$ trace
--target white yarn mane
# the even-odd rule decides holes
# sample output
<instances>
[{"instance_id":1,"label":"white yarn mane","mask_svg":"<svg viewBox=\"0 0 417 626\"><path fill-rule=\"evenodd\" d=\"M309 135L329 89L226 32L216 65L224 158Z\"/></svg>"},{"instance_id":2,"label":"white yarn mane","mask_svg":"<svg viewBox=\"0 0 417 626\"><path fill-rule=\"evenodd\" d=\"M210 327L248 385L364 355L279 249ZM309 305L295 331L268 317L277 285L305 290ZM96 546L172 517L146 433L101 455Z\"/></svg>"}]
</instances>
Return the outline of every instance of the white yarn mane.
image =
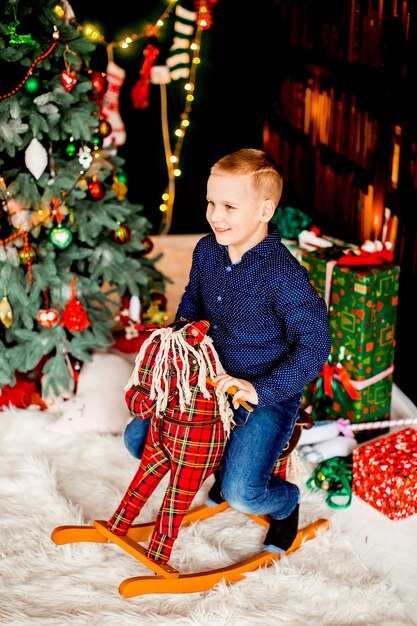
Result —
<instances>
[{"instance_id":1,"label":"white yarn mane","mask_svg":"<svg viewBox=\"0 0 417 626\"><path fill-rule=\"evenodd\" d=\"M180 329L176 331L171 327L156 329L142 345L135 359L135 365L129 380L124 389L126 391L135 385L140 384L139 373L144 356L148 347L156 338L160 338L160 345L153 371L152 381L150 391L150 400L156 399L156 415L161 415L166 409L168 403L169 387L169 372L168 361L170 353L179 357L182 367L178 365L177 358L171 359L177 374L178 400L181 412L186 412L187 405L191 403L192 396L189 382L190 374L189 352L194 357L198 367L198 378L197 385L205 398L210 399L210 393L207 388L206 377L212 378L219 374L225 373L213 344L212 340L209 336L205 335L197 350L186 341ZM226 393L215 388L215 393L218 401L219 411L225 432L228 437L233 421L233 412L228 401ZM216 364L214 369L210 354Z\"/></svg>"}]
</instances>

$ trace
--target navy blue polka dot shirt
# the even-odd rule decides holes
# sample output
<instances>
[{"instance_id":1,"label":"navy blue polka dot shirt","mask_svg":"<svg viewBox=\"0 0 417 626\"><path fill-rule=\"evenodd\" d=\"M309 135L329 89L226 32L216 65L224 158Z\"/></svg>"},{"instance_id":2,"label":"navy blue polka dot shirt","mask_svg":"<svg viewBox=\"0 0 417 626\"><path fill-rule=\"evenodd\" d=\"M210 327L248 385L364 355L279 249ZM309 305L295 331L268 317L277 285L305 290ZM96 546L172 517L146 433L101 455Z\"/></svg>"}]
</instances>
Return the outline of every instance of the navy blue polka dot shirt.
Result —
<instances>
[{"instance_id":1,"label":"navy blue polka dot shirt","mask_svg":"<svg viewBox=\"0 0 417 626\"><path fill-rule=\"evenodd\" d=\"M305 386L319 374L330 353L330 336L327 309L324 301L310 283L307 271L283 244L276 226L270 223L268 236L253 248L246 252L238 263L231 263L227 247L218 244L213 234L201 237L194 250L189 280L177 312L176 319L182 317L188 320L207 319L210 323L210 334L223 366L228 374L251 382L257 391L259 405L270 405L287 399L302 392Z\"/></svg>"}]
</instances>

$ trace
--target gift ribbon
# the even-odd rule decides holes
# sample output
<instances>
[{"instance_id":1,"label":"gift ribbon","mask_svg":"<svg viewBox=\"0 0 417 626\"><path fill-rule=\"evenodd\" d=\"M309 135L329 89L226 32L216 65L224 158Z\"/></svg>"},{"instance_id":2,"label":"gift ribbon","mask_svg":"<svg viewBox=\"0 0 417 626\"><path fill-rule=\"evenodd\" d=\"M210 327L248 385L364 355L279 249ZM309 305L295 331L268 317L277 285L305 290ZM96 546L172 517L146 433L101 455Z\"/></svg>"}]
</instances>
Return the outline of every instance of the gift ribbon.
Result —
<instances>
[{"instance_id":1,"label":"gift ribbon","mask_svg":"<svg viewBox=\"0 0 417 626\"><path fill-rule=\"evenodd\" d=\"M335 366L334 374L336 378L340 379L343 386L347 392L350 398L354 400L359 400L361 397L354 383L351 379L349 374L345 368L339 363Z\"/></svg>"},{"instance_id":2,"label":"gift ribbon","mask_svg":"<svg viewBox=\"0 0 417 626\"><path fill-rule=\"evenodd\" d=\"M327 396L333 399L333 387L332 383L334 378L339 380L351 399L355 400L359 400L361 397L355 386L354 381L352 381L348 372L340 363L333 365L326 363L323 367L321 375L323 378L323 387Z\"/></svg>"},{"instance_id":3,"label":"gift ribbon","mask_svg":"<svg viewBox=\"0 0 417 626\"><path fill-rule=\"evenodd\" d=\"M342 457L333 457L318 464L314 470L312 475L306 482L308 488L314 491L319 491L323 489L327 492L325 498L326 503L333 509L343 509L350 506L352 499L352 463L347 461L347 459Z\"/></svg>"},{"instance_id":4,"label":"gift ribbon","mask_svg":"<svg viewBox=\"0 0 417 626\"><path fill-rule=\"evenodd\" d=\"M325 285L324 298L326 303L327 309L329 309L330 303L330 298L331 286L332 276L335 265L337 265L337 260L332 260L327 262L326 268Z\"/></svg>"},{"instance_id":5,"label":"gift ribbon","mask_svg":"<svg viewBox=\"0 0 417 626\"><path fill-rule=\"evenodd\" d=\"M358 431L378 429L387 427L391 428L397 426L404 426L417 424L417 418L403 418L395 420L383 420L372 422L365 422L351 423L350 420L344 418L340 418L336 420L337 427L341 435L351 438L354 438L354 432Z\"/></svg>"},{"instance_id":6,"label":"gift ribbon","mask_svg":"<svg viewBox=\"0 0 417 626\"><path fill-rule=\"evenodd\" d=\"M386 369L379 373L367 379L360 381L350 380L350 384L354 387L354 389L359 391L364 389L371 385L388 376L393 373L394 369L394 365L391 365ZM335 376L337 380L341 376L336 373Z\"/></svg>"},{"instance_id":7,"label":"gift ribbon","mask_svg":"<svg viewBox=\"0 0 417 626\"><path fill-rule=\"evenodd\" d=\"M333 378L340 381L351 399L358 400L361 398L359 391L360 391L390 375L394 370L394 365L389 366L388 368L377 374L367 379L360 381L352 380L346 369L339 363L332 365L326 363L323 367L322 371L319 377L323 377L323 387L327 396L333 399L333 388L332 384ZM316 382L315 391L317 388L317 384Z\"/></svg>"}]
</instances>

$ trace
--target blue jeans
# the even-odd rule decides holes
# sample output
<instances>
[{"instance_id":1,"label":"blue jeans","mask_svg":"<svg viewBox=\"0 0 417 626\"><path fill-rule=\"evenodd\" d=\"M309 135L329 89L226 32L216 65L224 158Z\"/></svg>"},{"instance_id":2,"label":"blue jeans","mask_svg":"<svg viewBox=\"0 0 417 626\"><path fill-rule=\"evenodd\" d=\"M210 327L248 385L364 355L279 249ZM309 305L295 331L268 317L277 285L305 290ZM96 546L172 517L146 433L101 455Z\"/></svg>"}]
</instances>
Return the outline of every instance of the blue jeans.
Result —
<instances>
[{"instance_id":1,"label":"blue jeans","mask_svg":"<svg viewBox=\"0 0 417 626\"><path fill-rule=\"evenodd\" d=\"M245 422L248 412L240 406L235 412L236 425L233 429L224 454L221 476L221 491L224 499L235 509L241 512L257 515L269 514L274 519L283 519L292 513L300 499L300 494L297 486L285 480L270 475L276 461L281 454L290 437L297 419L300 402L300 394L285 401L269 406L256 407Z\"/></svg>"},{"instance_id":2,"label":"blue jeans","mask_svg":"<svg viewBox=\"0 0 417 626\"><path fill-rule=\"evenodd\" d=\"M300 494L297 486L277 477L271 477L271 471L276 461L281 454L291 435L297 418L300 404L300 394L275 405L256 407L247 419L247 411L241 407L234 411L236 425L233 429L224 454L221 475L221 489L224 499L235 509L241 512L257 515L269 514L272 518L283 519L293 512L299 500ZM133 419L125 428L124 439L127 450L136 458L140 458L144 448L150 420Z\"/></svg>"},{"instance_id":3,"label":"blue jeans","mask_svg":"<svg viewBox=\"0 0 417 626\"><path fill-rule=\"evenodd\" d=\"M149 419L144 420L134 417L124 430L124 442L127 449L132 456L140 460L145 446L148 430L150 423Z\"/></svg>"}]
</instances>

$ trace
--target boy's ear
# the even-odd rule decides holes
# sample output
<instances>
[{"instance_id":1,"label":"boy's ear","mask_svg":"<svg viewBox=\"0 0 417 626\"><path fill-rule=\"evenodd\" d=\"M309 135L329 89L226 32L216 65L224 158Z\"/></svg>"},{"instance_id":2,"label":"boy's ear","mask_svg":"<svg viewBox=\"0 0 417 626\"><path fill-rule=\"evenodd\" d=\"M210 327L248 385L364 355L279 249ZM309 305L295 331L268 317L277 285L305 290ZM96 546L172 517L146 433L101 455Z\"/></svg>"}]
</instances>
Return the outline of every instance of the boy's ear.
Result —
<instances>
[{"instance_id":1,"label":"boy's ear","mask_svg":"<svg viewBox=\"0 0 417 626\"><path fill-rule=\"evenodd\" d=\"M272 200L266 200L262 203L261 212L261 221L266 222L267 222L272 218L274 214L275 208L274 204Z\"/></svg>"}]
</instances>

